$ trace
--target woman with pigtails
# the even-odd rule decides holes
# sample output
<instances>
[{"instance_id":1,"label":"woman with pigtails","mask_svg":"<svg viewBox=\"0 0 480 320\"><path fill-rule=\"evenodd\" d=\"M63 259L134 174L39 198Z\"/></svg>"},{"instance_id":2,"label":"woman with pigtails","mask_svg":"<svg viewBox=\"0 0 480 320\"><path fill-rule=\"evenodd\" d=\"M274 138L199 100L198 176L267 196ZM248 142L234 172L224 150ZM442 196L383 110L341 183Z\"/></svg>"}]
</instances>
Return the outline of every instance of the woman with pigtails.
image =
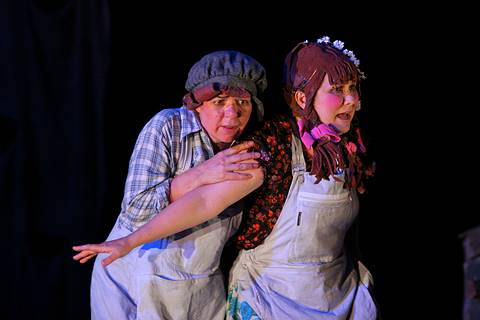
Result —
<instances>
[{"instance_id":1,"label":"woman with pigtails","mask_svg":"<svg viewBox=\"0 0 480 320\"><path fill-rule=\"evenodd\" d=\"M84 245L76 248L80 253L78 259L87 259L99 252L110 253L110 258L117 259L142 243L166 236L171 232L165 225L169 220L162 221L162 216L182 222L184 229L216 216L221 209L235 202L249 192L249 207L245 208L242 224L235 238L239 252L230 272L227 302L227 319L377 319L377 309L370 294L372 278L365 266L355 259L345 247L345 236L358 214L359 204L357 194L365 192L365 180L373 175L374 165L368 160L365 147L362 141L356 113L360 108L360 83L365 77L358 67L359 61L352 52L344 48L343 42L324 37L314 42L302 42L295 46L286 57L284 72L284 91L286 100L292 111L293 117L280 117L267 121L246 140L254 140L256 149L263 155L257 160L263 168L262 174L252 174L252 179L258 179L259 183L249 182L250 188L241 187L249 180L225 181L199 187L174 202L150 222L127 237L96 245ZM217 205L204 205L213 202Z\"/></svg>"},{"instance_id":2,"label":"woman with pigtails","mask_svg":"<svg viewBox=\"0 0 480 320\"><path fill-rule=\"evenodd\" d=\"M373 164L368 161L355 114L360 108L360 83L364 76L358 67L359 61L352 52L343 48L343 43L339 41L330 42L327 36L314 42L304 42L297 45L286 57L284 72L284 96L293 113L293 119L278 119L265 123L254 141L260 141L270 158L266 171L263 185L255 191L255 200L249 211L245 211L241 228L236 237L237 245L241 250L230 272L229 291L227 307L227 319L376 319L377 311L369 290L373 279L365 266L351 256L345 246L345 236L359 211L357 194L365 191L365 179L373 174Z\"/></svg>"}]
</instances>

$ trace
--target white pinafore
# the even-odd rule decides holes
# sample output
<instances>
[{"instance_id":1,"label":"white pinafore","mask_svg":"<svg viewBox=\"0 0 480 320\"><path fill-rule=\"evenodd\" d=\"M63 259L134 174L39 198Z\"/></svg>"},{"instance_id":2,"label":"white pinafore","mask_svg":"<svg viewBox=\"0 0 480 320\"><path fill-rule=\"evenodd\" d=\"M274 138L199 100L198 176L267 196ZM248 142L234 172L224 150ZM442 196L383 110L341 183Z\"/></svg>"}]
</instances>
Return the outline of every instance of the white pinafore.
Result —
<instances>
[{"instance_id":1,"label":"white pinafore","mask_svg":"<svg viewBox=\"0 0 480 320\"><path fill-rule=\"evenodd\" d=\"M272 231L262 244L253 249L241 251L231 270L229 286L230 290L236 289L238 303L246 302L260 318L265 320L298 319L376 319L376 308L368 290L371 280L371 276L367 269L359 262L359 273L348 260L344 250L344 237L358 212L358 201L355 191L343 188L343 182L335 181L331 176L329 181L324 179L315 185L315 177L305 172L305 163L300 140L293 135L292 144L292 164L293 178L284 207ZM335 177L343 179L345 174L341 173Z\"/></svg>"}]
</instances>

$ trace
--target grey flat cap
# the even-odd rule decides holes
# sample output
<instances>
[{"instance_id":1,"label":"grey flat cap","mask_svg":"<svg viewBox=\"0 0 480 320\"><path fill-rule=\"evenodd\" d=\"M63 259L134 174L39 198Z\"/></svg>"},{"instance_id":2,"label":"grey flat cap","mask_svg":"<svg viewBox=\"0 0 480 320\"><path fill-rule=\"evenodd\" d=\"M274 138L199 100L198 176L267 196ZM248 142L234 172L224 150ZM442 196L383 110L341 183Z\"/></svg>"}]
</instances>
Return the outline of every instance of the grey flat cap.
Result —
<instances>
[{"instance_id":1,"label":"grey flat cap","mask_svg":"<svg viewBox=\"0 0 480 320\"><path fill-rule=\"evenodd\" d=\"M258 117L262 120L264 112L263 103L257 98L257 94L263 92L267 86L266 72L264 68L258 61L247 55L237 51L217 51L206 55L193 65L189 72L185 87L190 92L200 87L213 83L219 83L231 87L237 87L245 89L249 91L256 106Z\"/></svg>"}]
</instances>

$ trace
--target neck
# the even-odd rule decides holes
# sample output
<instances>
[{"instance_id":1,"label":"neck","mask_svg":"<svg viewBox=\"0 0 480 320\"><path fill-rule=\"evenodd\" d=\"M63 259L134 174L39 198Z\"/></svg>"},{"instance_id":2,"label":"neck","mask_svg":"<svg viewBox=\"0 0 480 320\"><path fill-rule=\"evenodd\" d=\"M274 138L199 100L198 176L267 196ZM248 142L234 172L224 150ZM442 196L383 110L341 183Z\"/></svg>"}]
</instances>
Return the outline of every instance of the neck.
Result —
<instances>
[{"instance_id":1,"label":"neck","mask_svg":"<svg viewBox=\"0 0 480 320\"><path fill-rule=\"evenodd\" d=\"M230 143L219 142L217 143L213 143L212 146L213 144L214 153L216 153L226 149L230 146Z\"/></svg>"}]
</instances>

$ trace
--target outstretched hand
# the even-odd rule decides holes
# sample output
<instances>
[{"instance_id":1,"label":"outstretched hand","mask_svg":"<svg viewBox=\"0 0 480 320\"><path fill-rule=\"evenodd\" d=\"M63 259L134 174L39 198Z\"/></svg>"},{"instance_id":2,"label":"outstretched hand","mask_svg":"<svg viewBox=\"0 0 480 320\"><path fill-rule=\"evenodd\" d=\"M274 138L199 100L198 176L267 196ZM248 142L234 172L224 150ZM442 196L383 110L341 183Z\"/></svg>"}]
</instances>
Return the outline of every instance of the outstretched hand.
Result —
<instances>
[{"instance_id":1,"label":"outstretched hand","mask_svg":"<svg viewBox=\"0 0 480 320\"><path fill-rule=\"evenodd\" d=\"M74 256L73 259L83 264L88 261L99 253L110 253L109 256L102 260L102 265L105 267L112 263L114 261L124 256L130 252L133 248L129 244L126 237L104 242L99 244L89 244L77 246L73 246L73 250L79 252L79 253Z\"/></svg>"}]
</instances>

